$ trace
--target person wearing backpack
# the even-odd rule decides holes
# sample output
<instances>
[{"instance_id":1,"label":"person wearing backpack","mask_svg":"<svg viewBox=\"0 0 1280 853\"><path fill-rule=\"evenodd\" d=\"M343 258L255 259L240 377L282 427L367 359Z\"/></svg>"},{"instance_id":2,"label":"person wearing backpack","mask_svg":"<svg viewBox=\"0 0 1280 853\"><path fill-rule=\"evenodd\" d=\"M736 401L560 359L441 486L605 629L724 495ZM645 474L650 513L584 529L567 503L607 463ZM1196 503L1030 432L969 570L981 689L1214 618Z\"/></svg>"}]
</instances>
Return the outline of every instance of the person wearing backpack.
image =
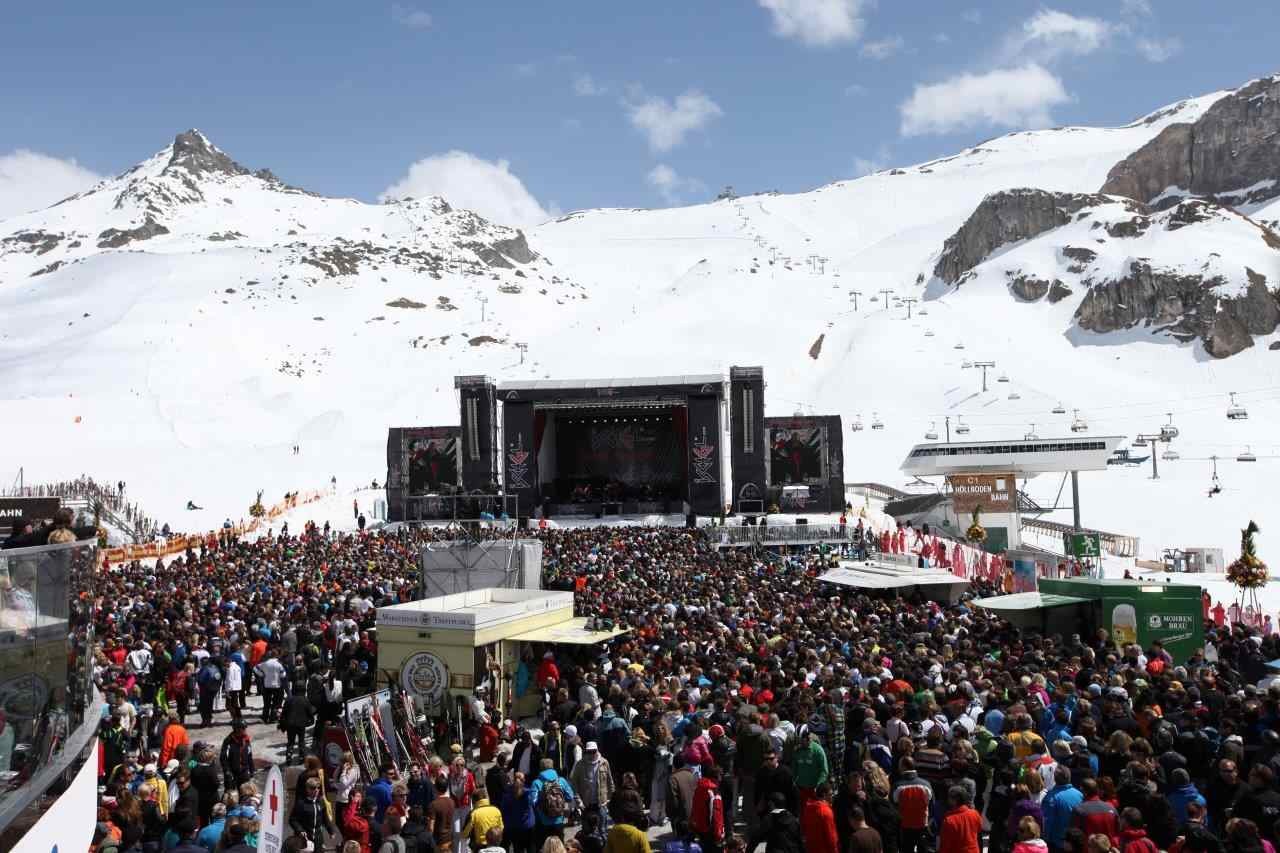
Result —
<instances>
[{"instance_id":1,"label":"person wearing backpack","mask_svg":"<svg viewBox=\"0 0 1280 853\"><path fill-rule=\"evenodd\" d=\"M536 820L536 849L541 850L547 838L554 837L563 840L564 830L575 796L574 791L570 783L556 772L551 758L544 758L541 762L542 769L530 788L530 797Z\"/></svg>"}]
</instances>

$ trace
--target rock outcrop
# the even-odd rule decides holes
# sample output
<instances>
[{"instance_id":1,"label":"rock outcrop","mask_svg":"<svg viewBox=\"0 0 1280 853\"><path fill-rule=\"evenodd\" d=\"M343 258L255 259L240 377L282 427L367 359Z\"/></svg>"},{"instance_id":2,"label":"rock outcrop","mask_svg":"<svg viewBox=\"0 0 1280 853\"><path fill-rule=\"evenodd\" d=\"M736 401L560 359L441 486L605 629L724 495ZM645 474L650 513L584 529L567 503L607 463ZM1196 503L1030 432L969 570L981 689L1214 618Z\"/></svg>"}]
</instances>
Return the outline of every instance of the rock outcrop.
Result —
<instances>
[{"instance_id":1,"label":"rock outcrop","mask_svg":"<svg viewBox=\"0 0 1280 853\"><path fill-rule=\"evenodd\" d=\"M1249 269L1250 283L1242 296L1223 296L1214 291L1224 283L1215 278L1207 279L1197 275L1181 275L1155 269L1145 262L1134 261L1125 278L1091 287L1074 314L1077 325L1089 331L1104 333L1146 325L1157 331L1166 331L1181 341L1200 339L1210 355L1221 359L1253 346L1253 336L1271 334L1280 324L1280 304L1275 293L1268 289L1265 277Z\"/></svg>"},{"instance_id":2,"label":"rock outcrop","mask_svg":"<svg viewBox=\"0 0 1280 853\"><path fill-rule=\"evenodd\" d=\"M1084 208L1106 203L1111 200L1101 195L1050 192L1037 189L1015 189L991 194L984 199L957 232L947 239L933 274L949 284L954 284L998 248L1016 241L1030 238L1068 223L1074 214Z\"/></svg>"},{"instance_id":3,"label":"rock outcrop","mask_svg":"<svg viewBox=\"0 0 1280 853\"><path fill-rule=\"evenodd\" d=\"M98 235L97 248L119 248L131 242L145 240L161 235L170 233L168 228L148 216L142 225L132 229L122 229L112 228L106 229Z\"/></svg>"},{"instance_id":4,"label":"rock outcrop","mask_svg":"<svg viewBox=\"0 0 1280 853\"><path fill-rule=\"evenodd\" d=\"M1176 202L1181 194L1213 197L1227 204L1258 202L1280 194L1280 76L1260 79L1217 101L1194 122L1169 125L1152 140L1113 167L1099 192L1124 196L1162 208Z\"/></svg>"}]
</instances>

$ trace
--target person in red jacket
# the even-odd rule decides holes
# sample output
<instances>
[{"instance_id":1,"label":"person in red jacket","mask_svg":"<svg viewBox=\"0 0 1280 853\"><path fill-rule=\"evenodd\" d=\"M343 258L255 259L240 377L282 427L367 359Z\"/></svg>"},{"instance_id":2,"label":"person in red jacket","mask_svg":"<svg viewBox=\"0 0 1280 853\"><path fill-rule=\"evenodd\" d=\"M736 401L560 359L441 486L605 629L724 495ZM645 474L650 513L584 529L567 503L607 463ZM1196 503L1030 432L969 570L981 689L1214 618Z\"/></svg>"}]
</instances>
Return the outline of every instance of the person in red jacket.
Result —
<instances>
[{"instance_id":1,"label":"person in red jacket","mask_svg":"<svg viewBox=\"0 0 1280 853\"><path fill-rule=\"evenodd\" d=\"M356 841L360 846L361 853L370 853L370 820L376 805L372 800L364 800L362 792L352 792L348 803L340 818L340 830L344 841Z\"/></svg>"},{"instance_id":2,"label":"person in red jacket","mask_svg":"<svg viewBox=\"0 0 1280 853\"><path fill-rule=\"evenodd\" d=\"M1117 843L1119 834L1118 815L1115 807L1101 799L1099 786L1095 779L1087 778L1081 781L1080 787L1085 799L1073 809L1072 824L1085 833L1086 838L1096 834L1106 835L1113 844Z\"/></svg>"},{"instance_id":3,"label":"person in red jacket","mask_svg":"<svg viewBox=\"0 0 1280 853\"><path fill-rule=\"evenodd\" d=\"M536 682L539 688L548 686L548 681L550 681L552 690L557 685L560 679L560 672L554 660L554 653L551 651L546 651L536 670Z\"/></svg>"},{"instance_id":4,"label":"person in red jacket","mask_svg":"<svg viewBox=\"0 0 1280 853\"><path fill-rule=\"evenodd\" d=\"M1148 837L1144 827L1145 823L1142 814L1137 808L1127 807L1120 813L1120 836L1118 846L1122 853L1158 853L1158 846Z\"/></svg>"},{"instance_id":5,"label":"person in red jacket","mask_svg":"<svg viewBox=\"0 0 1280 853\"><path fill-rule=\"evenodd\" d=\"M824 782L815 789L814 797L806 803L801 819L801 829L806 853L839 853L839 843L831 801L832 792L829 783Z\"/></svg>"},{"instance_id":6,"label":"person in red jacket","mask_svg":"<svg viewBox=\"0 0 1280 853\"><path fill-rule=\"evenodd\" d=\"M969 805L969 793L963 786L952 786L948 793L949 810L942 821L939 842L938 853L981 853L979 836L982 826L982 816Z\"/></svg>"},{"instance_id":7,"label":"person in red jacket","mask_svg":"<svg viewBox=\"0 0 1280 853\"><path fill-rule=\"evenodd\" d=\"M701 846L703 853L720 853L725 835L723 802L719 791L720 769L713 765L706 765L703 770L703 775L696 788L694 794L689 823Z\"/></svg>"}]
</instances>

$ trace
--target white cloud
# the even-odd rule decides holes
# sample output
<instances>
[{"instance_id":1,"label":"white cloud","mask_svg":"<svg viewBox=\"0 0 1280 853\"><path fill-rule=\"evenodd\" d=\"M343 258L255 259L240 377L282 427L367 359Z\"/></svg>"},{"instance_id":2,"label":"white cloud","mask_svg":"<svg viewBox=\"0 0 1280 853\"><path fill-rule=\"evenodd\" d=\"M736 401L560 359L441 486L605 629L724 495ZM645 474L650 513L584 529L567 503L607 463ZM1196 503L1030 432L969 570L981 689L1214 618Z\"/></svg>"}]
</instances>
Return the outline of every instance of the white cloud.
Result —
<instances>
[{"instance_id":1,"label":"white cloud","mask_svg":"<svg viewBox=\"0 0 1280 853\"><path fill-rule=\"evenodd\" d=\"M64 160L24 149L18 149L8 154L0 155L0 220L19 214L46 207L88 188L101 179L99 175L80 166L74 159Z\"/></svg>"},{"instance_id":2,"label":"white cloud","mask_svg":"<svg viewBox=\"0 0 1280 853\"><path fill-rule=\"evenodd\" d=\"M453 150L446 153L425 158L412 164L404 177L384 191L379 197L380 201L435 195L443 196L452 206L470 210L496 223L517 226L529 226L549 219L555 214L541 205L510 170L507 160L488 161L464 151Z\"/></svg>"},{"instance_id":3,"label":"white cloud","mask_svg":"<svg viewBox=\"0 0 1280 853\"><path fill-rule=\"evenodd\" d=\"M574 93L579 96L586 97L598 96L607 94L608 88L597 83L591 75L587 73L582 73L575 77L573 84Z\"/></svg>"},{"instance_id":4,"label":"white cloud","mask_svg":"<svg viewBox=\"0 0 1280 853\"><path fill-rule=\"evenodd\" d=\"M703 128L713 120L723 115L723 110L710 97L694 88L676 97L674 102L660 96L644 96L638 91L632 94L640 99L623 101L631 124L646 135L651 149L658 152L668 151L681 144L688 133Z\"/></svg>"},{"instance_id":5,"label":"white cloud","mask_svg":"<svg viewBox=\"0 0 1280 853\"><path fill-rule=\"evenodd\" d=\"M1182 48L1182 44L1179 38L1175 37L1163 38L1139 38L1135 44L1138 51L1144 58L1153 63L1161 63L1178 54Z\"/></svg>"},{"instance_id":6,"label":"white cloud","mask_svg":"<svg viewBox=\"0 0 1280 853\"><path fill-rule=\"evenodd\" d=\"M396 4L391 7L393 17L401 24L410 29L421 30L429 28L433 22L432 16L427 12L413 7Z\"/></svg>"},{"instance_id":7,"label":"white cloud","mask_svg":"<svg viewBox=\"0 0 1280 853\"><path fill-rule=\"evenodd\" d=\"M527 62L518 64L514 66L514 71L517 77L527 78L535 76L538 70L538 63L534 62Z\"/></svg>"},{"instance_id":8,"label":"white cloud","mask_svg":"<svg viewBox=\"0 0 1280 853\"><path fill-rule=\"evenodd\" d=\"M940 44L945 44L950 43L951 39L948 33L944 32L939 32L934 34L932 38L935 43Z\"/></svg>"},{"instance_id":9,"label":"white cloud","mask_svg":"<svg viewBox=\"0 0 1280 853\"><path fill-rule=\"evenodd\" d=\"M904 38L896 35L879 40L867 42L862 45L860 52L863 57L879 61L887 59L902 50L905 45Z\"/></svg>"},{"instance_id":10,"label":"white cloud","mask_svg":"<svg viewBox=\"0 0 1280 853\"><path fill-rule=\"evenodd\" d=\"M1023 24L1019 31L1015 33L1007 47L1010 57L1024 52L1040 61L1047 61L1061 55L1086 55L1094 52L1104 46L1115 32L1115 27L1103 19L1076 16L1053 9L1043 8Z\"/></svg>"},{"instance_id":11,"label":"white cloud","mask_svg":"<svg viewBox=\"0 0 1280 853\"><path fill-rule=\"evenodd\" d=\"M1121 6L1122 14L1133 17L1148 17L1152 15L1152 8L1149 0L1122 0Z\"/></svg>"},{"instance_id":12,"label":"white cloud","mask_svg":"<svg viewBox=\"0 0 1280 853\"><path fill-rule=\"evenodd\" d=\"M1047 126L1052 124L1050 108L1071 100L1060 80L1039 64L1028 63L1021 66L976 74L964 73L934 84L917 85L910 97L900 105L901 133L905 135L940 134L977 126L993 126L1018 128Z\"/></svg>"},{"instance_id":13,"label":"white cloud","mask_svg":"<svg viewBox=\"0 0 1280 853\"><path fill-rule=\"evenodd\" d=\"M665 164L657 164L646 176L646 182L655 189L669 205L679 205L682 201L682 194L686 192L706 193L706 186L698 179L681 177L673 168Z\"/></svg>"},{"instance_id":14,"label":"white cloud","mask_svg":"<svg viewBox=\"0 0 1280 853\"><path fill-rule=\"evenodd\" d=\"M961 16L963 20L971 24L979 24L982 20L982 10L974 8L964 11Z\"/></svg>"},{"instance_id":15,"label":"white cloud","mask_svg":"<svg viewBox=\"0 0 1280 853\"><path fill-rule=\"evenodd\" d=\"M810 46L827 46L842 42L854 41L862 34L865 24L862 14L865 0L757 0L760 6L769 11L772 17L774 33L783 38L793 39Z\"/></svg>"},{"instance_id":16,"label":"white cloud","mask_svg":"<svg viewBox=\"0 0 1280 853\"><path fill-rule=\"evenodd\" d=\"M850 97L859 97L868 93L869 89L865 86L861 84L853 83L845 87L843 91L844 95Z\"/></svg>"}]
</instances>

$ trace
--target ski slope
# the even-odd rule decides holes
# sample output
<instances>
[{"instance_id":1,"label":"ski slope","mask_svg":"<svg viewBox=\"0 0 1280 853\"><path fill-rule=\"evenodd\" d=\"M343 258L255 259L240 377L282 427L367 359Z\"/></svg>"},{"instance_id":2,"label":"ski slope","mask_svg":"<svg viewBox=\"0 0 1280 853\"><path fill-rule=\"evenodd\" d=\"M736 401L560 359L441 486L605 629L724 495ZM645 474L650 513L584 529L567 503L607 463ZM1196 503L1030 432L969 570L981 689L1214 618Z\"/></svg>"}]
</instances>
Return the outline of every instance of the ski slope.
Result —
<instances>
[{"instance_id":1,"label":"ski slope","mask_svg":"<svg viewBox=\"0 0 1280 853\"><path fill-rule=\"evenodd\" d=\"M525 235L536 258L490 267L483 257L518 234L432 198L383 206L312 196L256 175L175 171L172 147L79 198L0 223L0 240L22 232L64 235L46 252L0 241L0 419L6 426L0 480L50 481L86 473L108 482L125 479L134 498L177 530L202 529L245 514L259 488L270 499L337 480L339 494L384 478L386 427L458 422L453 375L486 373L501 379L646 375L727 369L733 363L765 366L768 415L807 411L884 419L886 430L845 433L845 479L903 484L897 465L932 423L963 417L975 438L1067 435L1071 409L1079 409L1094 433L1128 435L1158 429L1170 411L1182 432L1179 462L1162 464L1160 480L1135 467L1081 475L1085 524L1141 537L1146 556L1166 546L1209 545L1234 549L1240 526L1253 514L1267 533L1280 518L1269 490L1280 452L1273 424L1280 415L1280 354L1259 345L1225 361L1210 361L1202 349L1137 332L1070 337L1059 306L1019 303L1002 287L967 287L926 299L930 272L944 242L989 192L1023 186L1078 192L1096 192L1111 166L1174 121L1192 121L1224 92L1181 103L1123 128L1064 128L1003 136L944 159L791 195L761 195L667 210L594 210L547 222ZM149 214L169 232L104 250L95 245L102 230L138 228ZM960 367L965 359L994 359L1011 380L980 393L978 373ZM1061 482L1045 475L1027 485L1038 502L1051 504ZM1249 421L1227 423L1224 414L1230 389L1249 408ZM1224 492L1204 497L1215 453ZM877 293L920 298L911 314ZM1230 462L1247 444L1260 459L1252 464ZM324 514L342 514L350 501L337 498ZM1067 416L1048 414L1062 400Z\"/></svg>"}]
</instances>

